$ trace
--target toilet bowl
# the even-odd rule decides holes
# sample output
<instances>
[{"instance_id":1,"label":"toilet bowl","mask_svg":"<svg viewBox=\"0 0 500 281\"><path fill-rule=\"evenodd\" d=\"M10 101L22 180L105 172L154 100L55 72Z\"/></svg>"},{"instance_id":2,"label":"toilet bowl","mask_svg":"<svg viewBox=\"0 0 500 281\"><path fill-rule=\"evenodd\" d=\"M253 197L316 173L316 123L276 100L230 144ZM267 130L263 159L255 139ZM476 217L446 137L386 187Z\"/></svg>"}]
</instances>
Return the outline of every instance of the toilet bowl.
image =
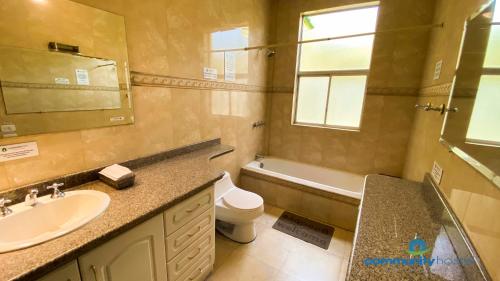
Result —
<instances>
[{"instance_id":1,"label":"toilet bowl","mask_svg":"<svg viewBox=\"0 0 500 281\"><path fill-rule=\"evenodd\" d=\"M263 214L264 208L264 202L262 197L256 194L239 188L234 185L228 172L225 172L223 178L215 183L216 206L215 210L216 214L216 229L222 234L232 240L241 243L248 243L256 239L255 220Z\"/></svg>"}]
</instances>

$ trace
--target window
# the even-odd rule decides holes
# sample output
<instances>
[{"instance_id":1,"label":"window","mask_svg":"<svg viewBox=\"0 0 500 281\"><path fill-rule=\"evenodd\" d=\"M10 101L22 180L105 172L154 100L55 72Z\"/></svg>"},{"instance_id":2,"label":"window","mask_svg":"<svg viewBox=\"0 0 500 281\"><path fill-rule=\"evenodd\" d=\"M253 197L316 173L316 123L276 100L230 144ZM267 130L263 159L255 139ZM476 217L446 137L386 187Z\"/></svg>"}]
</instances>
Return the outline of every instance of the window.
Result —
<instances>
[{"instance_id":1,"label":"window","mask_svg":"<svg viewBox=\"0 0 500 281\"><path fill-rule=\"evenodd\" d=\"M482 73L477 91L472 113L466 136L466 141L475 144L500 146L500 130L498 130L498 123L500 119L500 90L500 51L500 25L492 25L486 50ZM493 22L500 23L500 17L499 2L496 2L493 18Z\"/></svg>"},{"instance_id":2,"label":"window","mask_svg":"<svg viewBox=\"0 0 500 281\"><path fill-rule=\"evenodd\" d=\"M335 37L347 37L324 41L313 42L298 44L298 62L294 102L294 124L328 127L346 129L359 129L368 73L370 65L378 10L378 6L371 5L359 8L316 13L306 13L301 17L300 41L304 41Z\"/></svg>"}]
</instances>

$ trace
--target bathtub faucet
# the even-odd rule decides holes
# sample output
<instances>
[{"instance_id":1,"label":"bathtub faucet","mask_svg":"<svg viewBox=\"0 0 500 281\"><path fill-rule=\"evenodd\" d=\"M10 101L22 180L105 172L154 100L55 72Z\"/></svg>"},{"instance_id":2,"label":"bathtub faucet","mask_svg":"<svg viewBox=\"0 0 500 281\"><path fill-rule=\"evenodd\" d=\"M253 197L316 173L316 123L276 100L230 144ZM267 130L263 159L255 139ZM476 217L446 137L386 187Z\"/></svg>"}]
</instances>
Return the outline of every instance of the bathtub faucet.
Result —
<instances>
[{"instance_id":1,"label":"bathtub faucet","mask_svg":"<svg viewBox=\"0 0 500 281\"><path fill-rule=\"evenodd\" d=\"M259 166L260 168L264 168L264 163L262 161L265 157L263 155L257 154L255 156L255 161L259 162Z\"/></svg>"}]
</instances>

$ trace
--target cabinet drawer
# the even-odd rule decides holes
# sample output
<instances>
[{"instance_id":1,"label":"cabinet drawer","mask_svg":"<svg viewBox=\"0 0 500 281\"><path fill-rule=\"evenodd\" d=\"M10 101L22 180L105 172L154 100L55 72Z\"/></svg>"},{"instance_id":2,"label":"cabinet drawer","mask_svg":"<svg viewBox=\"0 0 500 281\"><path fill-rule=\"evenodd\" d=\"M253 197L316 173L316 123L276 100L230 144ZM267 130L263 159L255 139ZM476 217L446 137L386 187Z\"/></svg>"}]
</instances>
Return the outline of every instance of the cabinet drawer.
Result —
<instances>
[{"instance_id":1,"label":"cabinet drawer","mask_svg":"<svg viewBox=\"0 0 500 281\"><path fill-rule=\"evenodd\" d=\"M215 250L213 247L209 252L205 253L201 259L197 262L184 274L177 281L200 281L204 280L209 274L212 270L215 259Z\"/></svg>"},{"instance_id":2,"label":"cabinet drawer","mask_svg":"<svg viewBox=\"0 0 500 281\"><path fill-rule=\"evenodd\" d=\"M214 232L215 215L214 211L214 207L212 207L196 218L190 222L183 226L175 232L168 236L166 240L167 248L167 260L170 260L179 254L179 253L201 237L205 232L210 231Z\"/></svg>"},{"instance_id":3,"label":"cabinet drawer","mask_svg":"<svg viewBox=\"0 0 500 281\"><path fill-rule=\"evenodd\" d=\"M168 279L171 281L175 281L183 274L194 264L207 252L214 247L215 243L215 231L209 231L204 233L200 238L169 262L167 263L167 267Z\"/></svg>"},{"instance_id":4,"label":"cabinet drawer","mask_svg":"<svg viewBox=\"0 0 500 281\"><path fill-rule=\"evenodd\" d=\"M190 198L165 211L164 215L165 225L165 231L167 235L171 234L181 227L195 218L214 205L214 194L213 187L211 187Z\"/></svg>"}]
</instances>

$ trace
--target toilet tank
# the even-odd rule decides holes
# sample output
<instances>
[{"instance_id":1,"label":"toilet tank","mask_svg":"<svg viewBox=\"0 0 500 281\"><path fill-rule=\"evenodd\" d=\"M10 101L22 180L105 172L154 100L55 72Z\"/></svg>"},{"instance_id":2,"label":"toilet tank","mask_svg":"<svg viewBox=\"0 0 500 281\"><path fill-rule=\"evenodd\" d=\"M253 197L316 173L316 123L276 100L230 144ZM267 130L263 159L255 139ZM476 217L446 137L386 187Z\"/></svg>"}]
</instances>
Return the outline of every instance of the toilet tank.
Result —
<instances>
[{"instance_id":1,"label":"toilet tank","mask_svg":"<svg viewBox=\"0 0 500 281\"><path fill-rule=\"evenodd\" d=\"M225 171L224 174L223 178L217 181L214 186L215 190L215 200L219 199L230 190L235 187L231 179L229 172Z\"/></svg>"}]
</instances>

